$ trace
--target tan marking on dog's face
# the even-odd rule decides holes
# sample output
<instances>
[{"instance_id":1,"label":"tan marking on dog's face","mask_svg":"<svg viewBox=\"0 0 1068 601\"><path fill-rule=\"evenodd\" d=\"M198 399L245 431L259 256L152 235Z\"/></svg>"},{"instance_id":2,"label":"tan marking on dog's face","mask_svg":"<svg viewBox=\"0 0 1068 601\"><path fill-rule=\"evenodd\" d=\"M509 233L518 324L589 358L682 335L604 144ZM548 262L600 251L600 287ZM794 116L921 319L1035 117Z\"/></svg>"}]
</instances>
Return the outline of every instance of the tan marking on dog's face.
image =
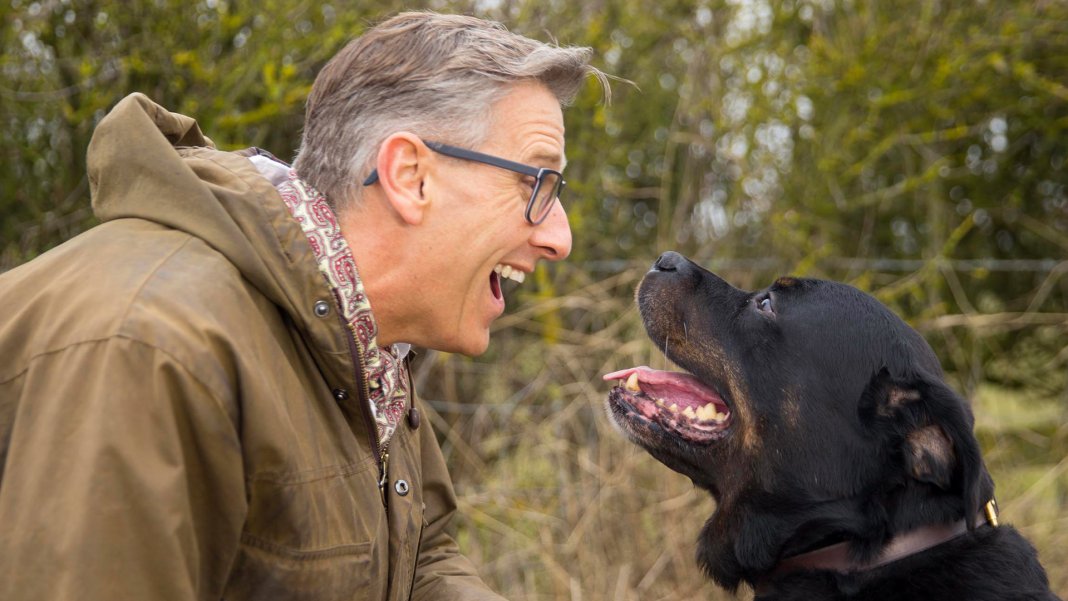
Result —
<instances>
[{"instance_id":1,"label":"tan marking on dog's face","mask_svg":"<svg viewBox=\"0 0 1068 601\"><path fill-rule=\"evenodd\" d=\"M801 423L801 405L800 401L801 395L801 390L799 385L792 385L784 390L780 410L782 416L786 424L791 428L796 429L800 427Z\"/></svg>"},{"instance_id":2,"label":"tan marking on dog's face","mask_svg":"<svg viewBox=\"0 0 1068 601\"><path fill-rule=\"evenodd\" d=\"M950 466L954 464L956 460L953 444L940 426L936 425L930 425L911 432L906 438L906 450L912 456L913 476L918 479L922 480L930 478L933 473L932 469L935 465Z\"/></svg>"},{"instance_id":3,"label":"tan marking on dog's face","mask_svg":"<svg viewBox=\"0 0 1068 601\"><path fill-rule=\"evenodd\" d=\"M798 281L795 277L784 276L777 279L775 285L781 288L789 288L797 285Z\"/></svg>"},{"instance_id":4,"label":"tan marking on dog's face","mask_svg":"<svg viewBox=\"0 0 1068 601\"><path fill-rule=\"evenodd\" d=\"M641 299L644 281L637 287L635 293L635 301L647 330L655 329L660 337L683 339L683 333L674 320L669 317L673 312L673 299L663 290L658 290L654 293L645 292L646 302L642 304Z\"/></svg>"},{"instance_id":5,"label":"tan marking on dog's face","mask_svg":"<svg viewBox=\"0 0 1068 601\"><path fill-rule=\"evenodd\" d=\"M762 447L759 434L753 426L754 422L750 408L748 388L741 368L729 359L720 343L713 338L709 338L707 330L697 325L688 328L686 318L680 318L677 306L679 290L671 286L648 287L644 279L635 290L635 296L643 322L651 338L673 362L682 366L704 366L719 386L724 387L720 392L729 396L730 410L741 426L735 428L734 435L739 438L744 449L755 452Z\"/></svg>"},{"instance_id":6,"label":"tan marking on dog's face","mask_svg":"<svg viewBox=\"0 0 1068 601\"><path fill-rule=\"evenodd\" d=\"M725 355L721 347L707 340L675 340L669 341L668 348L676 363L686 363L700 365L714 364L719 366L716 377L727 389L721 391L729 396L731 410L741 424L752 424L748 387L745 382L744 375L739 366ZM744 449L754 452L761 447L761 438L752 426L736 428L735 433L740 439Z\"/></svg>"},{"instance_id":7,"label":"tan marking on dog's face","mask_svg":"<svg viewBox=\"0 0 1068 601\"><path fill-rule=\"evenodd\" d=\"M891 416L910 403L921 400L921 396L919 392L915 390L901 388L897 386L891 386L887 392L887 398L885 404L880 404L877 409L878 415L887 416Z\"/></svg>"}]
</instances>

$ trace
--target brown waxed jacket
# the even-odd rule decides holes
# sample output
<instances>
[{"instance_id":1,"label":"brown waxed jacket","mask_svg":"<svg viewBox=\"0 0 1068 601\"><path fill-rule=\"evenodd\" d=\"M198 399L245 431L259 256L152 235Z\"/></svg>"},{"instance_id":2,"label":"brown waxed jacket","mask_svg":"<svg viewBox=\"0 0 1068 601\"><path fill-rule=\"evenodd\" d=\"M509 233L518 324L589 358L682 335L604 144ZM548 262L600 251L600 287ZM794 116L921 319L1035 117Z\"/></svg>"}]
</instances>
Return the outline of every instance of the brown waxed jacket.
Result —
<instances>
[{"instance_id":1,"label":"brown waxed jacket","mask_svg":"<svg viewBox=\"0 0 1068 601\"><path fill-rule=\"evenodd\" d=\"M22 266L0 275L0 600L176 600L193 599L497 600L445 532L456 501L439 447L425 419L419 428L403 421L390 442L385 504L378 485L382 474L358 359L305 237L270 183L241 155L217 151L191 118L167 112L140 94L125 98L100 124L88 149L93 208L102 224ZM314 311L319 300L331 303L324 317Z\"/></svg>"}]
</instances>

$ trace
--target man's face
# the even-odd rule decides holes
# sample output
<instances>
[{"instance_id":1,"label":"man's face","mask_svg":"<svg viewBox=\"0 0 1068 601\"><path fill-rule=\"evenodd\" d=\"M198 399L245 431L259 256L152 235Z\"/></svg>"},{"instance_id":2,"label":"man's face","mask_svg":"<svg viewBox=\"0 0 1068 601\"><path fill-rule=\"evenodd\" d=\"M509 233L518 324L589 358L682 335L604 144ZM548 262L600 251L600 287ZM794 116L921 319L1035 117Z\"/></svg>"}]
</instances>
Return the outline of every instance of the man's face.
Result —
<instances>
[{"instance_id":1,"label":"man's face","mask_svg":"<svg viewBox=\"0 0 1068 601\"><path fill-rule=\"evenodd\" d=\"M572 238L566 215L560 203L556 201L549 216L540 225L532 225L523 216L535 178L497 167L438 155L427 179L428 194L432 194L434 208L425 225L435 238L425 252L431 280L422 288L425 298L418 303L424 308L421 336L428 339L421 345L469 355L481 354L488 346L490 325L506 308L499 269L530 275L539 259L560 260L570 254ZM482 145L474 150L532 166L562 170L564 165L564 124L557 98L541 84L525 83L517 85L493 107L489 134Z\"/></svg>"}]
</instances>

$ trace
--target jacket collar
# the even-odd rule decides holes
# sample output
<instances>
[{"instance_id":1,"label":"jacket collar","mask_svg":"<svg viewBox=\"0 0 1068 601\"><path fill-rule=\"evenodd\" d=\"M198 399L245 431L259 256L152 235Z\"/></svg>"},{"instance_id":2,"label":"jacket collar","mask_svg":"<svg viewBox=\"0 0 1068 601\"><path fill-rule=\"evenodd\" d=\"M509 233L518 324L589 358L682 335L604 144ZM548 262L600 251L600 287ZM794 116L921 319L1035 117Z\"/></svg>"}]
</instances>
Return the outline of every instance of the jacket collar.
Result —
<instances>
[{"instance_id":1,"label":"jacket collar","mask_svg":"<svg viewBox=\"0 0 1068 601\"><path fill-rule=\"evenodd\" d=\"M367 384L371 414L376 425L379 442L385 447L407 409L408 401L408 380L404 356L407 352L407 345L380 346L377 341L377 324L354 257L341 229L337 216L325 196L291 169L285 180L277 185L278 193L307 238L319 269L332 291L343 321L354 340Z\"/></svg>"}]
</instances>

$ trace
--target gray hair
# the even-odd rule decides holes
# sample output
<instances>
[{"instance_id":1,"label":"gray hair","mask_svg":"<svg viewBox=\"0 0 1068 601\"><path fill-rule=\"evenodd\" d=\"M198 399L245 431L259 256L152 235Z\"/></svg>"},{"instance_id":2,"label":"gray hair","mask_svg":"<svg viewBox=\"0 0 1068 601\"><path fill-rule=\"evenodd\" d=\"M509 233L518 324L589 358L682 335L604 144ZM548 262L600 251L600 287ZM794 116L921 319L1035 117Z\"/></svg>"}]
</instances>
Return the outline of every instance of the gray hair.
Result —
<instances>
[{"instance_id":1,"label":"gray hair","mask_svg":"<svg viewBox=\"0 0 1068 601\"><path fill-rule=\"evenodd\" d=\"M300 151L294 165L300 176L325 195L334 210L343 210L362 196L362 180L371 172L382 140L399 131L408 131L430 140L475 148L485 140L492 105L509 91L510 86L527 80L544 84L564 106L571 103L588 76L593 76L601 85L606 100L610 92L607 76L589 64L592 48L553 46L509 32L502 24L472 17L424 12L405 12L390 18L349 43L318 74L307 102L305 124Z\"/></svg>"}]
</instances>

